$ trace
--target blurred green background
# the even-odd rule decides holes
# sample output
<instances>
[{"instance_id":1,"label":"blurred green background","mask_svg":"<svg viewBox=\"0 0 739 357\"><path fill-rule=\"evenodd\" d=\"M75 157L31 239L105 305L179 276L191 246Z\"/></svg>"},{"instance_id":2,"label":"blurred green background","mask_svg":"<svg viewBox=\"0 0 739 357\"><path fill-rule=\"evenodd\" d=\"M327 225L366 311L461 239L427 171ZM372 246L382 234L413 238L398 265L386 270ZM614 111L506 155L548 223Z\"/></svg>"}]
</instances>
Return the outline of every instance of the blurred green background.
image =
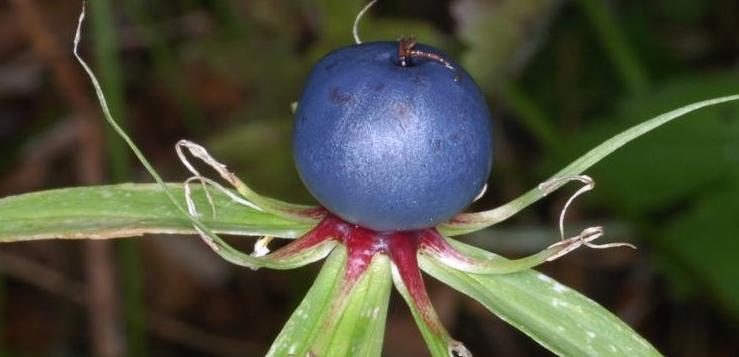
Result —
<instances>
[{"instance_id":1,"label":"blurred green background","mask_svg":"<svg viewBox=\"0 0 739 357\"><path fill-rule=\"evenodd\" d=\"M495 122L496 160L487 195L474 206L479 209L499 206L529 189L590 148L631 125L693 101L739 92L739 2L734 0L568 1L542 0L381 0L362 21L359 32L364 41L394 40L406 34L440 48L462 63L486 92ZM227 0L197 1L91 0L81 50L100 77L114 113L164 176L174 182L186 177L172 147L182 137L201 143L259 192L290 201L308 203L312 200L297 178L290 153L291 109L312 64L331 49L352 44L352 22L364 2L351 0ZM608 239L633 242L640 250L580 250L541 269L599 302L630 324L668 356L737 356L739 350L739 104L729 104L692 114L630 144L588 172L597 182L596 190L578 201L567 216L571 231L583 225L604 225ZM54 241L0 246L0 356L65 356L69 355L246 356L263 354L312 281L316 266L292 272L245 271L218 260L197 238L150 237L100 244ZM90 87L72 56L72 42L80 1L10 0L0 6L0 196L64 186L150 180L119 140L105 130ZM430 296L453 335L479 354L513 356L548 355L544 350L470 300L430 280ZM573 185L498 227L462 239L512 258L539 250L557 239L556 218ZM385 348L387 356L427 354L408 312L396 297L391 305ZM248 251L252 241L243 239L236 243Z\"/></svg>"}]
</instances>

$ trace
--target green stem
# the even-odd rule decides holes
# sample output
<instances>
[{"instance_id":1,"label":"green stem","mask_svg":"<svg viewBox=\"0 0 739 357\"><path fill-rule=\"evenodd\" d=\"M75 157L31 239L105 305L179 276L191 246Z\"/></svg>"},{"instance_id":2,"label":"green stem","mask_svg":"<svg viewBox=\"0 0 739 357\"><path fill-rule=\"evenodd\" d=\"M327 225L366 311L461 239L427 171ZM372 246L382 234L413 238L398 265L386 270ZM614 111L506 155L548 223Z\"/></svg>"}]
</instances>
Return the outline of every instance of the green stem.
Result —
<instances>
[{"instance_id":1,"label":"green stem","mask_svg":"<svg viewBox=\"0 0 739 357\"><path fill-rule=\"evenodd\" d=\"M109 105L111 110L117 113L125 125L124 85L122 77L121 65L118 58L118 43L115 33L115 21L110 0L97 0L91 8L91 15L95 34L94 47L101 75L101 83L109 97ZM126 322L127 348L129 354L135 356L144 356L147 349L145 345L146 336L143 316L142 285L140 268L141 262L138 242L131 240L118 241L117 252L121 265L122 289L124 293L124 315ZM118 138L113 130L106 129L106 145L112 180L118 182L124 181L131 177L131 171L129 163L129 155L126 147Z\"/></svg>"},{"instance_id":2,"label":"green stem","mask_svg":"<svg viewBox=\"0 0 739 357\"><path fill-rule=\"evenodd\" d=\"M577 2L584 14L591 23L600 41L613 65L617 71L625 87L633 94L640 94L645 92L649 87L647 72L637 57L617 23L606 7L605 2L600 0L578 0Z\"/></svg>"}]
</instances>

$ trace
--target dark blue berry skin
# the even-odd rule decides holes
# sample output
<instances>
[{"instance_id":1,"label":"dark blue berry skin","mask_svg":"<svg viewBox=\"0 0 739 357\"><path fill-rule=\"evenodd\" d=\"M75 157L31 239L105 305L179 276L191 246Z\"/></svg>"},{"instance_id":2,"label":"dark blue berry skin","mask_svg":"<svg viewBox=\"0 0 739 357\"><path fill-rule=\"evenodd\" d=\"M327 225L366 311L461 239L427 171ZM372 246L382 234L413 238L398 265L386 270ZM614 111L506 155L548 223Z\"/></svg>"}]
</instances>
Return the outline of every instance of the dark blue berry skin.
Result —
<instances>
[{"instance_id":1,"label":"dark blue berry skin","mask_svg":"<svg viewBox=\"0 0 739 357\"><path fill-rule=\"evenodd\" d=\"M299 103L294 128L294 157L301 179L317 200L331 212L349 222L378 231L402 231L432 227L447 220L467 207L484 186L492 166L492 125L485 99L471 77L457 64L435 49L419 44L414 49L441 55L453 66L454 71L438 61L417 57L411 58L411 65L404 67L398 63L398 42L373 42L342 48L332 52L319 61L311 72Z\"/></svg>"}]
</instances>

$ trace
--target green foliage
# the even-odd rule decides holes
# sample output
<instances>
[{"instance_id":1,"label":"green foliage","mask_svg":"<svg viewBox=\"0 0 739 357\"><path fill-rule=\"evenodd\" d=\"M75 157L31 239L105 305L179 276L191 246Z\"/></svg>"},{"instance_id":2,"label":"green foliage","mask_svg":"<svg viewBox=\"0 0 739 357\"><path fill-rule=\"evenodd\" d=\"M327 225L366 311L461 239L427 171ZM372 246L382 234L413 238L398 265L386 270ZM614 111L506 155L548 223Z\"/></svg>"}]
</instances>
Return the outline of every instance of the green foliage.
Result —
<instances>
[{"instance_id":1,"label":"green foliage","mask_svg":"<svg viewBox=\"0 0 739 357\"><path fill-rule=\"evenodd\" d=\"M667 123L699 109L722 103L739 100L739 94L705 100L687 105L655 117L638 124L604 141L553 175L552 178L567 177L580 174L626 144ZM502 221L510 217L526 207L542 198L554 190L564 185L565 181L552 186L551 190L545 190L540 187L535 188L505 205L491 210L473 213L460 214L458 221L440 225L440 230L449 235L457 235L467 233L487 227Z\"/></svg>"},{"instance_id":2,"label":"green foliage","mask_svg":"<svg viewBox=\"0 0 739 357\"><path fill-rule=\"evenodd\" d=\"M341 290L347 287L342 284L347 255L344 247L338 246L327 259L322 269L305 298L296 309L276 339L267 355L272 356L280 356L291 355L302 356L311 351L320 356L344 356L377 356L381 355L387 309L391 286L389 258L378 255L364 274L348 292Z\"/></svg>"},{"instance_id":3,"label":"green foliage","mask_svg":"<svg viewBox=\"0 0 739 357\"><path fill-rule=\"evenodd\" d=\"M69 188L32 193L0 199L0 242L8 242L56 238L73 239L126 237L152 233L171 234L195 234L191 221L174 207L157 184L122 184L122 185ZM241 235L270 235L278 237L295 238L311 226L290 221L237 204L220 192L211 192L217 209L215 218L207 214L202 221L218 233ZM194 202L201 207L208 207L207 201L200 188L195 188ZM184 206L184 194L181 184L171 184L169 188Z\"/></svg>"},{"instance_id":4,"label":"green foliage","mask_svg":"<svg viewBox=\"0 0 739 357\"><path fill-rule=\"evenodd\" d=\"M717 190L730 181L738 180L735 157L731 154L738 150L736 139L739 135L739 105L731 103L727 105L690 114L689 120L682 120L626 147L621 154L610 158L592 172L598 177L599 193L605 194L610 202L632 216L642 216L668 207L689 196L699 195L712 184ZM569 153L575 154L591 146L619 129L640 122L640 118L652 116L670 109L677 102L688 102L707 97L716 96L736 90L739 77L738 73L718 73L685 78L666 83L650 94L621 101L612 116L594 123L580 131L570 143Z\"/></svg>"},{"instance_id":5,"label":"green foliage","mask_svg":"<svg viewBox=\"0 0 739 357\"><path fill-rule=\"evenodd\" d=\"M739 301L735 284L724 283L739 280L739 267L730 252L737 246L733 232L737 232L731 208L739 204L739 196L735 193L739 184L739 119L739 104L729 103L722 106L696 112L686 118L624 148L622 153L609 158L593 170L593 175L598 178L597 196L611 207L616 208L621 216L633 217L655 232L650 236L670 266L688 273L674 275L682 285L708 288L735 316L739 317ZM670 108L672 103L725 93L736 90L739 77L735 72L684 78L666 83L649 95L622 101L618 106L613 118L596 123L583 130L572 143L571 152L580 151L620 128L638 122L640 117L655 114ZM677 215L665 215L684 205ZM661 216L667 218L649 219ZM708 258L712 264L705 264Z\"/></svg>"},{"instance_id":6,"label":"green foliage","mask_svg":"<svg viewBox=\"0 0 739 357\"><path fill-rule=\"evenodd\" d=\"M451 339L446 331L440 331L438 326L432 326L425 321L419 308L414 302L408 290L402 282L401 278L393 276L397 279L395 283L398 291L405 301L410 310L413 317L429 350L430 355L434 357L441 357L448 356L448 347Z\"/></svg>"},{"instance_id":7,"label":"green foliage","mask_svg":"<svg viewBox=\"0 0 739 357\"><path fill-rule=\"evenodd\" d=\"M421 268L432 276L478 301L495 314L520 330L554 353L565 356L659 356L659 352L622 321L596 303L573 290L540 273L530 270L509 274L493 274L487 275L462 272L421 256ZM454 242L455 247L464 252L488 257L488 259L501 259L498 256L459 242Z\"/></svg>"},{"instance_id":8,"label":"green foliage","mask_svg":"<svg viewBox=\"0 0 739 357\"><path fill-rule=\"evenodd\" d=\"M732 254L738 249L734 233L739 231L734 213L739 211L739 184L737 103L691 113L690 118L628 145L619 154L604 158L622 145L687 112L722 101L735 100L736 95L683 108L642 123L643 119L665 112L678 105L736 92L739 79L734 71L677 78L683 64L671 62L663 68L648 68L647 51L627 36L640 28L593 0L573 2L587 26L583 31L577 18L558 19L559 2L542 0L486 2L457 0L452 2L456 33L441 32L428 20L369 15L359 28L364 41L390 40L409 33L450 52L466 45L459 57L481 86L511 108L519 122L545 150L540 153L549 173L557 169L549 165L598 146L554 176L580 173L602 160L590 173L597 179L600 202L652 232L647 238L657 248L653 254L674 265L674 279L712 296L739 317L739 308L738 267ZM270 194L308 198L294 174L289 153L289 108L311 63L331 49L351 43L351 24L362 1L275 2L256 0L240 15L232 2L219 1L212 5L227 31L214 31L192 43L174 45L148 27L142 30L152 47L156 81L163 79L192 131L203 129L201 109L189 102L185 64L201 62L248 96L235 98L228 132L206 139L215 156L238 168L245 180ZM553 352L564 355L652 355L659 354L636 333L596 303L532 270L499 276L459 272L423 255L420 259L424 271L469 296ZM71 239L120 237L154 233L197 233L185 211L184 192L180 184L167 184L178 207L174 207L159 185L126 184L45 191L0 199L0 242L58 238ZM390 286L390 263L381 255L339 306L329 304L338 294L346 255L340 244L332 251L316 281L275 342L271 355L318 350L325 354L380 355ZM226 195L211 189L217 209L213 217L201 189L195 187L194 198L203 215L195 222L220 234L296 238L313 224L290 220L234 203ZM444 225L441 230L448 235L463 234L502 221L547 195L536 187L509 204L481 214L473 225ZM704 3L659 1L654 10L680 24L697 24L710 12ZM543 42L559 41L537 59L539 67L560 69L556 78L529 74L519 84L512 82ZM448 341L433 332L409 304L433 355L445 355ZM592 36L546 39L550 24L557 21L567 22L569 31L593 32ZM100 52L101 73L109 73L115 49ZM504 173L526 181L540 180L539 175L522 169ZM138 22L148 22L145 10L129 5ZM112 108L117 113L125 107L114 87ZM458 249L481 255L493 255L456 242ZM99 44L105 45L111 28L102 26ZM569 55L574 69L563 69L561 57ZM631 129L603 143L604 138L633 125ZM311 32L307 49L302 33ZM583 121L579 115L606 119ZM243 123L244 118L272 118ZM571 129L577 135L565 135L561 128ZM580 87L565 87L575 81Z\"/></svg>"},{"instance_id":9,"label":"green foliage","mask_svg":"<svg viewBox=\"0 0 739 357\"><path fill-rule=\"evenodd\" d=\"M310 226L246 207L238 206L224 194L213 194L217 213L196 221L168 202L169 197L184 196L183 188L177 185L162 186L148 185L120 185L56 190L0 199L0 215L3 221L2 241L58 238L75 238L128 236L146 233L194 233L188 226L207 227L214 232L248 235L269 235L294 237ZM531 271L500 275L467 273L444 265L430 258L421 256L421 265L425 271L479 301L494 313L526 333L557 354L659 355L652 347L623 323L597 304L542 275ZM343 263L347 258L341 247L327 246L334 251L319 279L274 344L272 354L279 355L285 351L316 351L344 354L351 350L368 355L379 354L390 281L388 258L379 256L355 286L343 286ZM708 106L739 99L737 95L698 102L661 115L631 128L606 141L557 173L555 177L578 174L628 142L684 114ZM547 191L535 188L511 203L498 209L479 213L479 221L464 225L449 225L447 231L456 234L473 231L496 223L546 195ZM452 342L442 328L427 325L403 286L396 277L396 285L406 299L434 356L445 355ZM261 262L260 258L243 256L218 242L217 252L230 261L252 267L266 266L281 269L293 267L292 262ZM480 256L487 254L467 245L454 243L459 250ZM204 206L208 203L203 192L195 192L195 205ZM299 258L300 265L322 257L321 252ZM489 253L487 260L497 259Z\"/></svg>"}]
</instances>

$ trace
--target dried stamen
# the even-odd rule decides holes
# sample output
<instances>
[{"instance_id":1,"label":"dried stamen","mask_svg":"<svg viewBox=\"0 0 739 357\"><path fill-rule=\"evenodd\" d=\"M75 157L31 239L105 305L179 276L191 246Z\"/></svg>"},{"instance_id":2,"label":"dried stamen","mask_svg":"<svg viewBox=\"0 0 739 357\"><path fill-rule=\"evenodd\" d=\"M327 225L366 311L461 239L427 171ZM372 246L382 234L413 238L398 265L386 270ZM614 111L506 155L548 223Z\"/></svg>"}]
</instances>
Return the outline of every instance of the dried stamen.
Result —
<instances>
[{"instance_id":1,"label":"dried stamen","mask_svg":"<svg viewBox=\"0 0 739 357\"><path fill-rule=\"evenodd\" d=\"M565 215L567 210L573 202L575 198L584 193L591 190L595 187L595 181L590 177L586 175L575 175L571 176L554 177L542 183L538 187L546 195L550 193L568 182L575 181L580 181L585 185L577 190L566 202L559 216L559 223L560 237L561 241L549 246L548 249L554 248L564 245L566 247L554 255L548 258L547 261L551 261L565 255L583 245L595 249L603 249L617 247L628 247L636 249L634 245L627 243L617 243L595 244L591 242L603 235L603 228L599 226L585 228L579 235L571 238L565 239L564 224Z\"/></svg>"},{"instance_id":2,"label":"dried stamen","mask_svg":"<svg viewBox=\"0 0 739 357\"><path fill-rule=\"evenodd\" d=\"M538 186L540 190L544 191L545 195L560 187L566 183L573 181L580 181L585 185L577 190L566 202L560 214L559 221L560 239L564 240L565 235L564 230L564 219L567 210L574 200L575 198L584 193L591 190L595 187L595 181L590 177L586 175L577 175L573 176L554 177L542 183Z\"/></svg>"},{"instance_id":3,"label":"dried stamen","mask_svg":"<svg viewBox=\"0 0 739 357\"><path fill-rule=\"evenodd\" d=\"M227 170L227 167L216 160L210 155L204 147L188 140L179 140L175 146L176 153L183 165L197 178L202 182L206 182L217 188L238 203L260 211L264 210L260 207L252 202L237 196L212 180L201 175L188 160L183 152L183 148L187 149L190 154L201 160L219 173L222 178L238 189L242 185L240 180L236 179L234 174ZM206 189L206 194L208 194Z\"/></svg>"}]
</instances>

